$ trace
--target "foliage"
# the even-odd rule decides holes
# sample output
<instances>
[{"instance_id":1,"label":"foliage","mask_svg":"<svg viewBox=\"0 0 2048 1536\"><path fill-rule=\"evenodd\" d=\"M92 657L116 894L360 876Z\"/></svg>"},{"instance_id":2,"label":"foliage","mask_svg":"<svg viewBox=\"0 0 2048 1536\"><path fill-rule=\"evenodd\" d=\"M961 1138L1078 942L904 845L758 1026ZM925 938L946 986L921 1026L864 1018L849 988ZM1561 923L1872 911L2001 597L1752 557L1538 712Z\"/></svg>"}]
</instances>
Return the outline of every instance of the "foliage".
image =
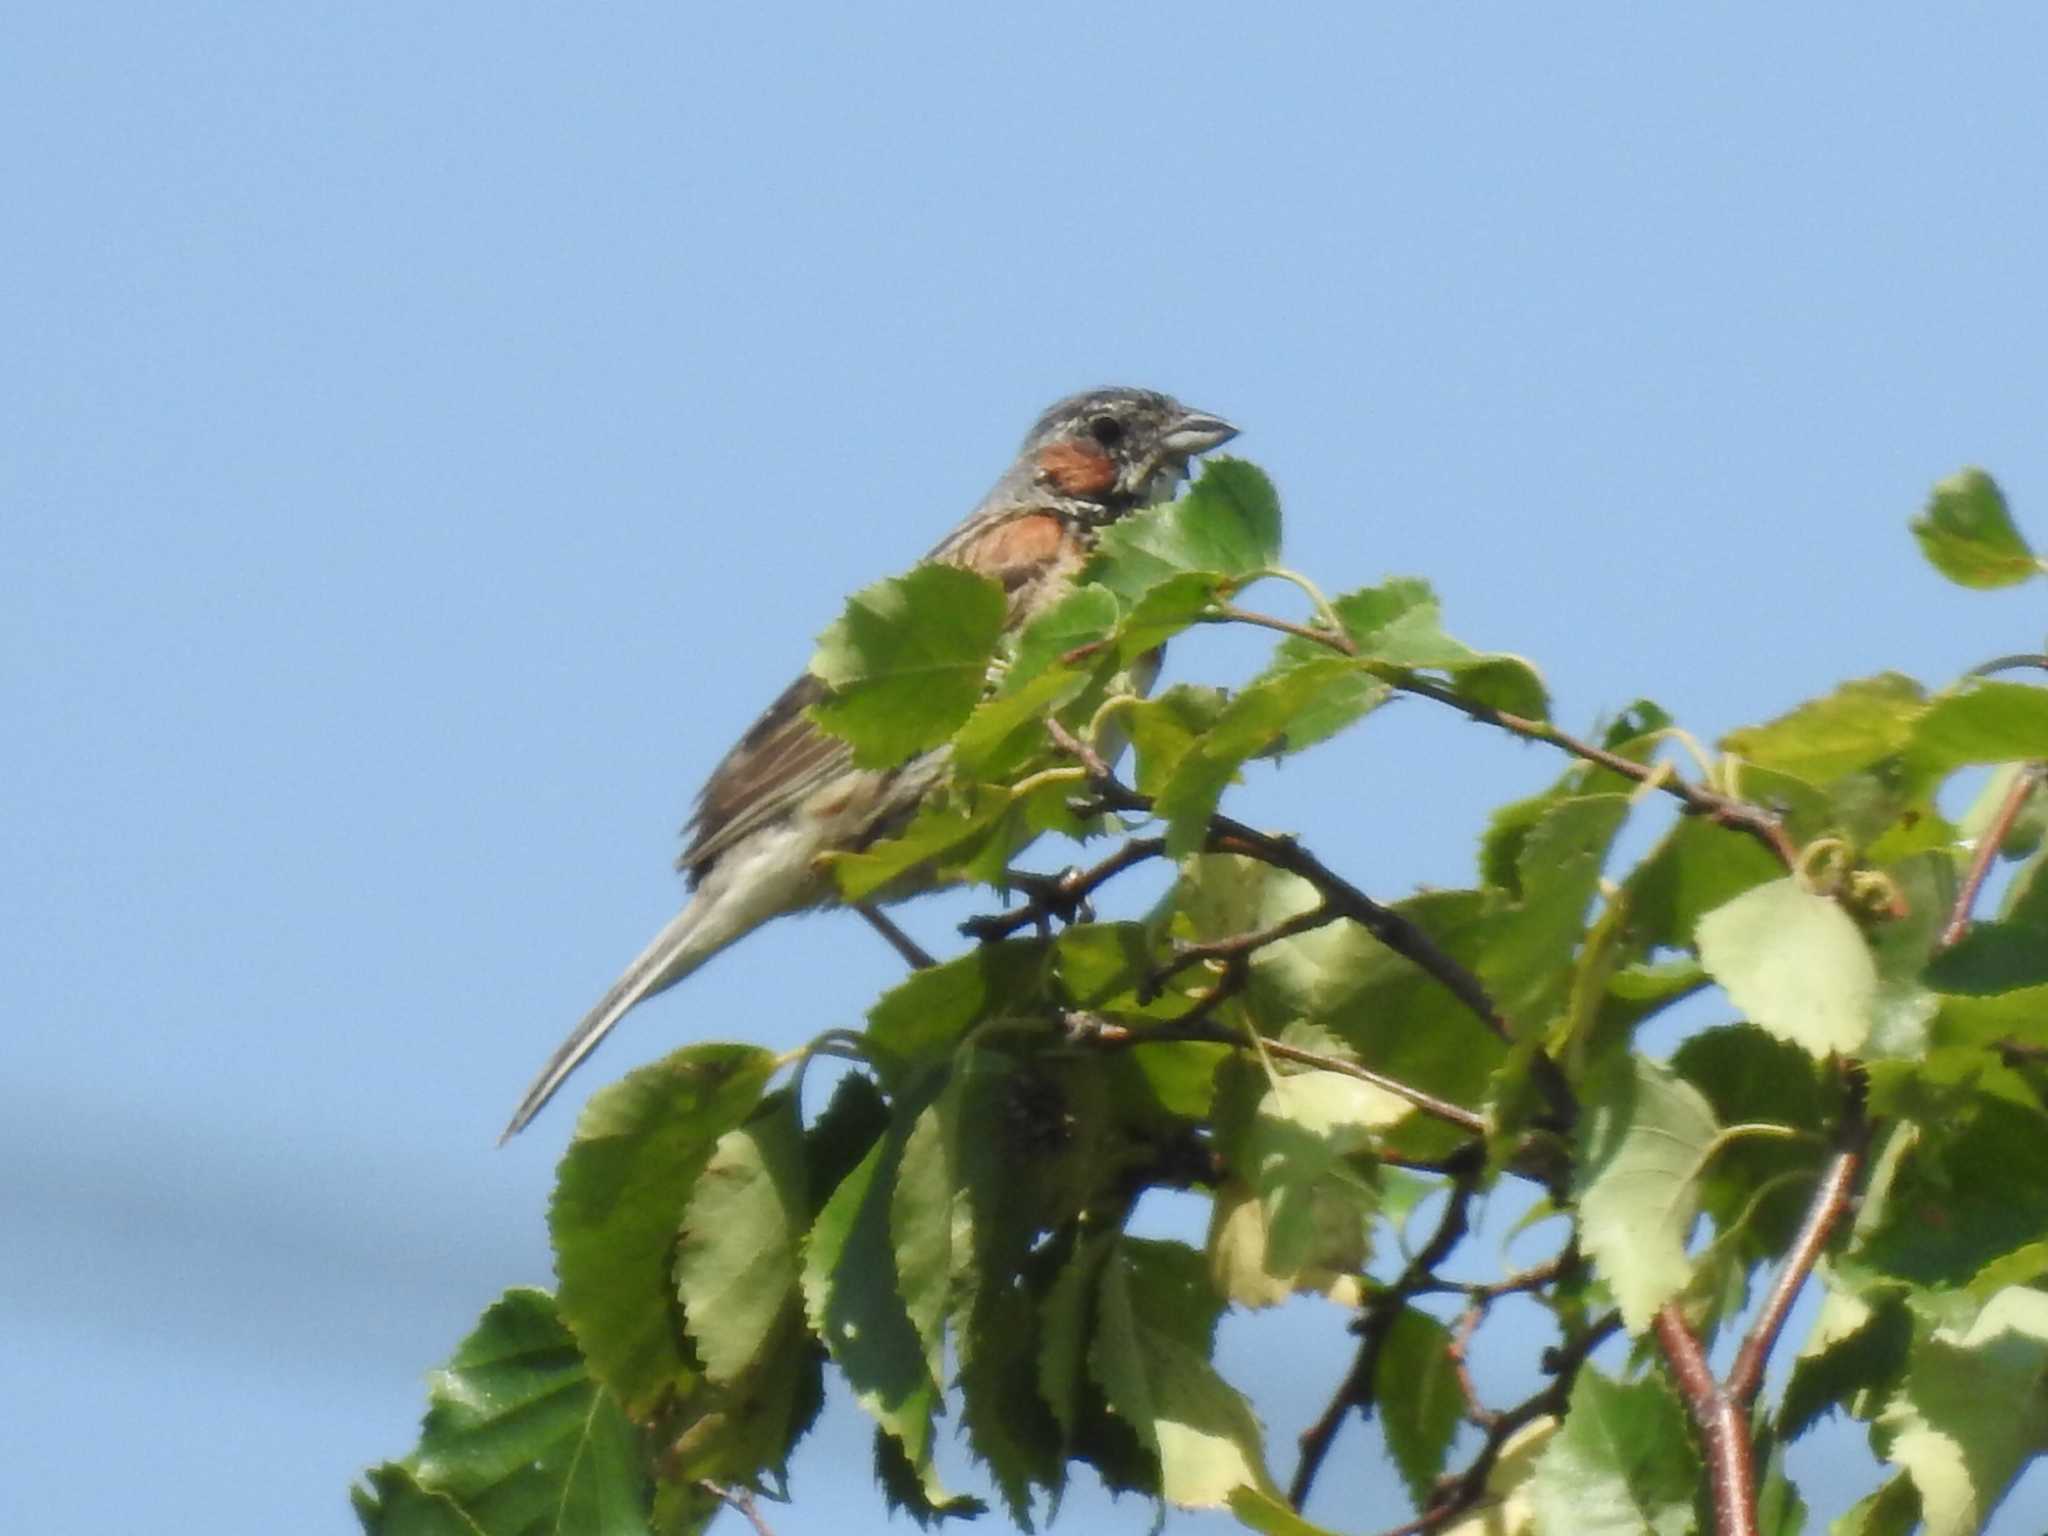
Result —
<instances>
[{"instance_id":1,"label":"foliage","mask_svg":"<svg viewBox=\"0 0 2048 1536\"><path fill-rule=\"evenodd\" d=\"M815 716L877 765L950 741L953 780L899 837L832 862L849 900L916 869L993 884L1021 845L1046 830L1108 837L1097 861L968 926L976 942L876 999L861 1035L836 1034L789 1062L748 1046L697 1043L596 1093L579 1121L550 1210L559 1292L508 1292L435 1376L418 1449L369 1473L355 1500L370 1532L684 1532L782 1485L832 1369L873 1420L882 1497L924 1524L985 1509L934 1474L937 1420L951 1408L1004 1513L1025 1530L1051 1515L1075 1467L1152 1501L1230 1511L1260 1532L1315 1532L1299 1511L1348 1417L1377 1410L1421 1532L1799 1531L1806 1509L1783 1473L1783 1446L1833 1412L1863 1421L1888 1474L1835 1530L1972 1532L2048 1439L2048 862L2038 764L2048 757L2048 689L1976 675L1933 689L1891 672L1855 681L1706 752L1647 701L1581 738L1555 725L1533 666L1453 640L1427 585L1403 579L1329 598L1279 566L1279 500L1256 468L1221 460L1179 501L1111 527L1080 589L1015 637L1000 635L1001 594L971 574L929 567L861 592L824 640L816 670L834 691ZM1560 777L1492 817L1472 886L1381 902L1288 838L1241 825L1219 809L1248 764L1326 745L1401 693L1561 751ZM1212 1358L1218 1317L1300 1293L1348 1311L1357 1343L1293 1469L1277 1467L1253 1409ZM1935 567L1967 587L2009 585L2042 571L1987 475L1946 480L1912 530ZM1138 698L1126 669L1178 632L1220 622L1277 635L1268 665L1235 693L1186 685ZM1485 1282L1446 1280L1473 1202L1500 1184L1527 1187L1556 1236L1547 1259ZM1549 1332L1515 1338L1544 1384L1520 1404L1482 1403L1464 1359L1507 1296L1542 1309ZM1201 1247L1127 1230L1146 1191L1201 1194L1214 1214ZM1142 921L1097 921L1088 898L1152 860L1172 860L1178 880ZM1827 1299L1781 1393L1760 1390L1792 1298L1816 1274ZM1709 1022L1662 1062L1637 1044L1644 1027L1687 999ZM1959 826L1938 796L1960 769L2004 764ZM1680 812L1631 868L1616 864L1616 838L1664 805ZM1241 606L1247 587L1290 582L1310 611L1298 622ZM1987 869L2002 851L2015 866L1997 916L1972 923ZM803 1092L817 1055L854 1058L820 1109ZM1705 1360L1726 1333L1734 1362L1717 1378Z\"/></svg>"}]
</instances>

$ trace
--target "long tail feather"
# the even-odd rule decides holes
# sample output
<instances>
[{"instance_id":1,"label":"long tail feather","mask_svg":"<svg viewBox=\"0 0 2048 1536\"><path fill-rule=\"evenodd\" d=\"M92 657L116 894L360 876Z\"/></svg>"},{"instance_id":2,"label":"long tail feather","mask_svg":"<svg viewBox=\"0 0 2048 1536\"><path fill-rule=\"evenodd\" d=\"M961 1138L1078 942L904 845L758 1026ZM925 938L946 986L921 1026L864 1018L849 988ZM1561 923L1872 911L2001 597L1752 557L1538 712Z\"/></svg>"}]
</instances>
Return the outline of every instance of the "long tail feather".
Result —
<instances>
[{"instance_id":1,"label":"long tail feather","mask_svg":"<svg viewBox=\"0 0 2048 1536\"><path fill-rule=\"evenodd\" d=\"M569 1076L629 1010L648 997L682 980L725 945L705 930L709 904L701 898L691 902L668 923L560 1045L532 1083L501 1136L500 1146L521 1131L541 1110Z\"/></svg>"}]
</instances>

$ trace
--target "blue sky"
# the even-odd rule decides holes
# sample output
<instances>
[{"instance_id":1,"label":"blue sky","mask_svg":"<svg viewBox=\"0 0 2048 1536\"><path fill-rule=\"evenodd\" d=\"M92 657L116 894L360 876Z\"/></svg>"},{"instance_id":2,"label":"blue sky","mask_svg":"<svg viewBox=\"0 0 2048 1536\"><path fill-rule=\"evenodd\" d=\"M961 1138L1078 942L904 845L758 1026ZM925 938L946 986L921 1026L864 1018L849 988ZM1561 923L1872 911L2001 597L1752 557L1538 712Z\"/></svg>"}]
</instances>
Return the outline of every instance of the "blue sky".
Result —
<instances>
[{"instance_id":1,"label":"blue sky","mask_svg":"<svg viewBox=\"0 0 2048 1536\"><path fill-rule=\"evenodd\" d=\"M975 501L1051 397L1102 381L1158 386L1232 418L1287 498L1290 560L1334 589L1408 572L1433 578L1463 639L1535 657L1575 725L1649 693L1706 737L1890 666L1933 680L2041 638L2038 594L1962 595L1920 564L1903 527L1936 477L1983 463L2048 543L2048 173L2038 100L2048 21L2034 6L1027 8L83 4L22 8L0 48L0 693L10 746L0 757L0 971L9 1023L0 1101L10 1527L76 1529L352 1530L343 1490L360 1465L409 1446L428 1369L505 1284L547 1280L541 1209L573 1103L501 1153L492 1140L527 1076L675 904L671 838L708 766L803 661L846 591L905 565ZM1237 813L1309 832L1322 855L1383 897L1466 880L1485 808L1554 774L1542 755L1403 707L1281 775L1256 770ZM687 1038L802 1039L853 1017L900 966L854 919L778 923L626 1025L569 1098ZM1269 1360L1341 1348L1330 1322L1290 1311L1269 1334L1231 1335L1282 1454L1329 1384ZM782 1536L839 1528L870 1499L859 1427L840 1410L809 1448ZM1401 1518L1386 1475L1353 1458L1315 1513L1358 1531ZM1176 658L1184 676L1231 674L1252 652L1203 635ZM1823 1513L1843 1501L1831 1451L1805 1467ZM905 918L936 945L966 908L937 902ZM1151 1513L1130 1502L1069 1519L1140 1532Z\"/></svg>"}]
</instances>

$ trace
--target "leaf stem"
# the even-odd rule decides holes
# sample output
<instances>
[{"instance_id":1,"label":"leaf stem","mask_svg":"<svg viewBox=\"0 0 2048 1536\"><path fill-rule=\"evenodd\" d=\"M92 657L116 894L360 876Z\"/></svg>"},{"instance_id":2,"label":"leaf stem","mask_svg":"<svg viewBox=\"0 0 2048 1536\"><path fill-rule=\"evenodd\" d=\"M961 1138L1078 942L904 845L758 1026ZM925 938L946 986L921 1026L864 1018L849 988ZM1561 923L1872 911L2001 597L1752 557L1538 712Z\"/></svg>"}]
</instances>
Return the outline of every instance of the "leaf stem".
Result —
<instances>
[{"instance_id":1,"label":"leaf stem","mask_svg":"<svg viewBox=\"0 0 2048 1536\"><path fill-rule=\"evenodd\" d=\"M1938 949L1949 948L1960 940L1968 928L1975 905L1992 865L2028 800L2044 779L2044 764L2036 762L2023 765L2016 773L1996 816L1979 840L1948 920L1937 942Z\"/></svg>"}]
</instances>

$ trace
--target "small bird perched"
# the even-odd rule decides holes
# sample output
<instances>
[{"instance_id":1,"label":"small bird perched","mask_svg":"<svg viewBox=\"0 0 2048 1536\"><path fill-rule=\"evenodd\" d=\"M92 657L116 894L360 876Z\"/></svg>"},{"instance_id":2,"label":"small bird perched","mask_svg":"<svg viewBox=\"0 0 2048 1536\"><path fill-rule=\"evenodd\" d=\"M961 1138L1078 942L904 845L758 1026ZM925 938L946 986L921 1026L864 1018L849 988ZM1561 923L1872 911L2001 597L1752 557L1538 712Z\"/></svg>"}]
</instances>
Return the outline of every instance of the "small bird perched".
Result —
<instances>
[{"instance_id":1,"label":"small bird perched","mask_svg":"<svg viewBox=\"0 0 2048 1536\"><path fill-rule=\"evenodd\" d=\"M828 695L824 683L807 672L783 692L718 764L699 795L680 864L693 891L688 901L561 1044L530 1087L504 1133L506 1140L526 1126L578 1065L632 1007L676 983L758 925L782 914L836 904L835 884L818 862L822 853L860 849L902 830L947 771L943 746L884 771L855 768L848 744L813 725L807 708ZM1102 528L1139 507L1170 499L1194 457L1235 437L1235 426L1152 391L1106 387L1069 397L1048 408L1028 433L1018 457L978 507L925 557L997 580L1008 596L1005 628L1014 632L1072 590Z\"/></svg>"}]
</instances>

